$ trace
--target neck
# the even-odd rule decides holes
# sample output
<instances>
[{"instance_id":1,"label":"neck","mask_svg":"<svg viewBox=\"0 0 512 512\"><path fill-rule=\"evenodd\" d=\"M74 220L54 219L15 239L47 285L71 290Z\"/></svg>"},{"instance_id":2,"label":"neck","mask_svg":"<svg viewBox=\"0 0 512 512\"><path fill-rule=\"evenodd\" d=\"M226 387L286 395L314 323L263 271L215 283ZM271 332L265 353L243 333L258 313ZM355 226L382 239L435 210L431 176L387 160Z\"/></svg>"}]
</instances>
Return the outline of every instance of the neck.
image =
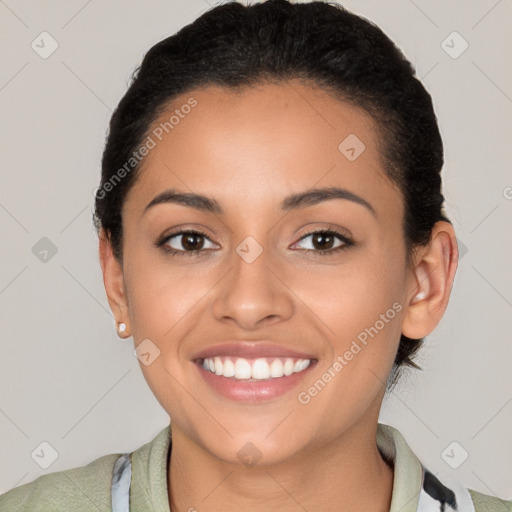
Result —
<instances>
[{"instance_id":1,"label":"neck","mask_svg":"<svg viewBox=\"0 0 512 512\"><path fill-rule=\"evenodd\" d=\"M371 510L377 512L389 512L393 485L393 469L385 462L377 448L376 439L377 421L356 424L346 431L322 445L316 445L290 460L277 464L248 467L228 463L218 459L189 439L178 426L172 424L172 446L168 478L169 500L171 512L184 512L196 509L212 512L224 512L235 508L253 512L264 510L279 510L284 512L302 510L321 510L327 512L354 512Z\"/></svg>"}]
</instances>

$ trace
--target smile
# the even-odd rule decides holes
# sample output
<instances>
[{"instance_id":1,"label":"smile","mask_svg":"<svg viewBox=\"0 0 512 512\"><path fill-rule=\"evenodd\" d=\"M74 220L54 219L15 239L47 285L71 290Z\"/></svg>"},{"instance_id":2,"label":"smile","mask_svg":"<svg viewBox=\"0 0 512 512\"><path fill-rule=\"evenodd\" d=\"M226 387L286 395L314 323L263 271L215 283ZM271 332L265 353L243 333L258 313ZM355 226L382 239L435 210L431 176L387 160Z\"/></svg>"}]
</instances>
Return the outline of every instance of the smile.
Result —
<instances>
[{"instance_id":1,"label":"smile","mask_svg":"<svg viewBox=\"0 0 512 512\"><path fill-rule=\"evenodd\" d=\"M202 368L216 375L237 380L255 381L258 380L269 380L286 376L304 371L311 363L311 359L278 358L280 357L249 359L238 357L215 356L202 359Z\"/></svg>"},{"instance_id":2,"label":"smile","mask_svg":"<svg viewBox=\"0 0 512 512\"><path fill-rule=\"evenodd\" d=\"M263 403L289 393L300 385L306 375L316 367L317 359L306 359L290 357L278 357L274 356L253 358L246 358L230 355L213 356L194 359L195 366L198 370L203 381L217 394L232 401L256 404Z\"/></svg>"}]
</instances>

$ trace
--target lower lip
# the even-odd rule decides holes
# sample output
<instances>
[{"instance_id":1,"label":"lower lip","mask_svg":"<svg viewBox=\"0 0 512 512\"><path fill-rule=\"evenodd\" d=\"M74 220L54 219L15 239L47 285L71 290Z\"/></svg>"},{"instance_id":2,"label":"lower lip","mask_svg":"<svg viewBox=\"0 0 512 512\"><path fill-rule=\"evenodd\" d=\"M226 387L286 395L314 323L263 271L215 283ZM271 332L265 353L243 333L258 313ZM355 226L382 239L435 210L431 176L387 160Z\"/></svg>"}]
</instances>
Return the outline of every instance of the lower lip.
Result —
<instances>
[{"instance_id":1,"label":"lower lip","mask_svg":"<svg viewBox=\"0 0 512 512\"><path fill-rule=\"evenodd\" d=\"M216 391L223 396L232 400L244 402L251 402L256 403L266 401L280 396L297 386L311 369L315 366L317 361L313 360L307 368L300 372L294 373L288 376L264 380L256 381L239 380L217 375L204 369L200 363L195 363L203 379Z\"/></svg>"}]
</instances>

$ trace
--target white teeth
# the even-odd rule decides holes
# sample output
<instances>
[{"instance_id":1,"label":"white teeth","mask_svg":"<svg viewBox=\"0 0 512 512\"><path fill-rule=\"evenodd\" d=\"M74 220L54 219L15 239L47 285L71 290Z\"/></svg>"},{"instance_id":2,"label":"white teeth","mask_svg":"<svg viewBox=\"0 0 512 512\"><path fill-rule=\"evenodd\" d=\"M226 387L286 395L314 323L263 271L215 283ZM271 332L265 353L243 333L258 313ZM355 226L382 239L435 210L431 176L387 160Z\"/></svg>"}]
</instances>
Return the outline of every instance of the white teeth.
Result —
<instances>
[{"instance_id":1,"label":"white teeth","mask_svg":"<svg viewBox=\"0 0 512 512\"><path fill-rule=\"evenodd\" d=\"M299 372L303 370L309 366L310 362L310 360L298 360L295 364L293 372Z\"/></svg>"},{"instance_id":2,"label":"white teeth","mask_svg":"<svg viewBox=\"0 0 512 512\"><path fill-rule=\"evenodd\" d=\"M270 366L270 376L276 378L281 377L284 375L283 366L282 362L278 359L274 359Z\"/></svg>"},{"instance_id":3,"label":"white teeth","mask_svg":"<svg viewBox=\"0 0 512 512\"><path fill-rule=\"evenodd\" d=\"M235 374L235 367L233 361L230 359L226 359L223 364L223 373L222 373L224 377L233 377Z\"/></svg>"},{"instance_id":4,"label":"white teeth","mask_svg":"<svg viewBox=\"0 0 512 512\"><path fill-rule=\"evenodd\" d=\"M264 380L272 378L278 378L300 372L307 368L312 361L308 359L276 358L259 358L255 360L249 360L242 358L233 358L216 356L211 358L205 358L201 364L204 369L217 375L242 380L252 379L259 380Z\"/></svg>"},{"instance_id":5,"label":"white teeth","mask_svg":"<svg viewBox=\"0 0 512 512\"><path fill-rule=\"evenodd\" d=\"M284 365L283 371L285 376L287 376L291 375L294 371L294 363L292 359L287 359Z\"/></svg>"},{"instance_id":6,"label":"white teeth","mask_svg":"<svg viewBox=\"0 0 512 512\"><path fill-rule=\"evenodd\" d=\"M221 361L219 357L215 357L214 359L214 363L215 371L216 375L222 375L223 371L223 366Z\"/></svg>"},{"instance_id":7,"label":"white teeth","mask_svg":"<svg viewBox=\"0 0 512 512\"><path fill-rule=\"evenodd\" d=\"M255 360L252 367L252 378L261 380L262 379L267 379L270 375L270 367L266 360L262 358Z\"/></svg>"},{"instance_id":8,"label":"white teeth","mask_svg":"<svg viewBox=\"0 0 512 512\"><path fill-rule=\"evenodd\" d=\"M310 365L311 361L309 360L302 360L301 367L299 371L301 371L308 367Z\"/></svg>"},{"instance_id":9,"label":"white teeth","mask_svg":"<svg viewBox=\"0 0 512 512\"><path fill-rule=\"evenodd\" d=\"M235 363L234 368L235 372L234 377L238 379L251 379L251 365L246 359L238 358Z\"/></svg>"}]
</instances>

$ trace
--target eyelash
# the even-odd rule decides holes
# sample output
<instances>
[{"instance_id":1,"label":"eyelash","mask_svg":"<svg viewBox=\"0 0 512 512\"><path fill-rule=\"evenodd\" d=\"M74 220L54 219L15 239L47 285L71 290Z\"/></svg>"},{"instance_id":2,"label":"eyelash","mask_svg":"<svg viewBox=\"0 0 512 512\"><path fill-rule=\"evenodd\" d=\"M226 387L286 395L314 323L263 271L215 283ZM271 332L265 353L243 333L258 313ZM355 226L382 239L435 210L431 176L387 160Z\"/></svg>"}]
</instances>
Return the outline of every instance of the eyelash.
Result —
<instances>
[{"instance_id":1,"label":"eyelash","mask_svg":"<svg viewBox=\"0 0 512 512\"><path fill-rule=\"evenodd\" d=\"M317 255L331 255L340 251L346 250L354 246L356 244L342 233L332 228L330 229L322 229L308 233L302 237L298 242L312 235L319 234L333 234L345 244L330 250L318 251L310 249L301 249L298 251L307 252L313 252ZM197 230L183 230L166 236L157 243L157 247L162 249L166 253L172 256L182 256L191 257L196 255L200 252L204 252L204 250L197 250L189 251L173 249L165 245L170 239L180 235L191 234L199 235L209 239L209 237L204 232Z\"/></svg>"}]
</instances>

